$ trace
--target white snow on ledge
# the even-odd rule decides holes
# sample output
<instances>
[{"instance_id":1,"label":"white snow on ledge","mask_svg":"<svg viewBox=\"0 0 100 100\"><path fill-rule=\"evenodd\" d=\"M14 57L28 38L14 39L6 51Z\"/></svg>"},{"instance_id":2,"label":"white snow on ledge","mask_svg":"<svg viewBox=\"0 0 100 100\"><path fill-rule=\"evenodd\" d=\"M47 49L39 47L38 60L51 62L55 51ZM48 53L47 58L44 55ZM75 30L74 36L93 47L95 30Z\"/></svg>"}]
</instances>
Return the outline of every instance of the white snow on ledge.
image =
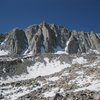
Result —
<instances>
[{"instance_id":1,"label":"white snow on ledge","mask_svg":"<svg viewBox=\"0 0 100 100\"><path fill-rule=\"evenodd\" d=\"M2 99L2 100L19 100L19 97L23 96L30 93L33 91L37 90L37 89L42 88L45 84L41 83L41 82L39 82L40 86L35 86L34 88L33 85L29 85L29 86L25 85L24 86L21 85L21 86L19 86L17 87L17 86L7 85L7 86L2 86L2 87L0 87L0 93L6 98ZM4 91L2 92L2 90ZM1 99L0 100L1 100Z\"/></svg>"},{"instance_id":2,"label":"white snow on ledge","mask_svg":"<svg viewBox=\"0 0 100 100\"><path fill-rule=\"evenodd\" d=\"M72 64L83 64L87 63L87 59L85 59L82 57L77 58L79 57L76 58L72 60Z\"/></svg>"},{"instance_id":3,"label":"white snow on ledge","mask_svg":"<svg viewBox=\"0 0 100 100\"><path fill-rule=\"evenodd\" d=\"M90 83L92 84L87 87L79 88L74 90L73 92L76 92L86 90L96 91L100 91L100 80L94 80L94 81Z\"/></svg>"},{"instance_id":4,"label":"white snow on ledge","mask_svg":"<svg viewBox=\"0 0 100 100\"><path fill-rule=\"evenodd\" d=\"M51 81L56 81L60 79L59 77L52 77L47 80Z\"/></svg>"},{"instance_id":5,"label":"white snow on ledge","mask_svg":"<svg viewBox=\"0 0 100 100\"><path fill-rule=\"evenodd\" d=\"M9 54L9 51L0 50L0 56L7 55Z\"/></svg>"},{"instance_id":6,"label":"white snow on ledge","mask_svg":"<svg viewBox=\"0 0 100 100\"><path fill-rule=\"evenodd\" d=\"M60 47L59 45L58 47L54 49L55 53L53 54L68 54L65 49ZM66 47L65 46L65 48L66 48Z\"/></svg>"},{"instance_id":7,"label":"white snow on ledge","mask_svg":"<svg viewBox=\"0 0 100 100\"><path fill-rule=\"evenodd\" d=\"M96 50L94 50L92 51L96 54L100 54L100 52Z\"/></svg>"},{"instance_id":8,"label":"white snow on ledge","mask_svg":"<svg viewBox=\"0 0 100 100\"><path fill-rule=\"evenodd\" d=\"M49 59L48 58L44 58L45 62L46 60L46 65L43 63L38 62L33 66L27 68L28 74L29 72L29 77L31 78L32 77L36 78L38 76L42 76L49 75L54 73L59 72L63 69L71 66L70 64L64 63L60 63L60 61L56 60L56 59L50 62L49 63Z\"/></svg>"},{"instance_id":9,"label":"white snow on ledge","mask_svg":"<svg viewBox=\"0 0 100 100\"><path fill-rule=\"evenodd\" d=\"M5 80L1 78L0 82L3 83L5 82L6 83L14 82L17 81L29 79L38 77L39 76L43 76L53 74L57 72L59 72L65 68L70 67L71 67L71 65L66 63L62 63L58 60L56 60L56 59L50 62L49 63L49 59L48 58L44 58L44 59L46 63L46 64L38 62L34 64L34 66L27 67L27 70L28 74L23 74L19 76L18 75L14 76L12 77L14 78L12 78L8 76L7 79L8 80Z\"/></svg>"},{"instance_id":10,"label":"white snow on ledge","mask_svg":"<svg viewBox=\"0 0 100 100\"><path fill-rule=\"evenodd\" d=\"M96 54L100 54L100 52L97 50L90 49L88 53L87 51L87 54L95 53Z\"/></svg>"},{"instance_id":11,"label":"white snow on ledge","mask_svg":"<svg viewBox=\"0 0 100 100\"><path fill-rule=\"evenodd\" d=\"M54 88L50 91L48 91L44 93L43 92L43 96L46 98L55 96L57 92L59 89L60 88Z\"/></svg>"}]
</instances>

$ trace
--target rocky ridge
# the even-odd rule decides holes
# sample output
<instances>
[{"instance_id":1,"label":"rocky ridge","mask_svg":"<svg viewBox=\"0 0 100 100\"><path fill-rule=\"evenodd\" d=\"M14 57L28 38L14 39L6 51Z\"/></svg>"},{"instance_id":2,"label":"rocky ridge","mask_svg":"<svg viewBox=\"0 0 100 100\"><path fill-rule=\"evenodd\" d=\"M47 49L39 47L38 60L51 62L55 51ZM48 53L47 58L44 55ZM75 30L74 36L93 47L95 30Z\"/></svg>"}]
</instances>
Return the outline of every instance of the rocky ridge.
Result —
<instances>
[{"instance_id":1,"label":"rocky ridge","mask_svg":"<svg viewBox=\"0 0 100 100\"><path fill-rule=\"evenodd\" d=\"M16 28L17 29L14 29L10 32L9 32L7 36L1 44L0 47L0 49L5 51L9 51L9 54L19 54L19 55L28 53L32 52L33 54L34 55L40 53L54 53L60 51L63 53L74 54L91 53L99 53L100 51L100 34L99 34L92 32L81 32L79 31L66 29L65 27L60 26L53 24L49 24L45 22L42 22L42 23L38 25L34 25L29 27L24 30ZM2 41L2 38L1 39Z\"/></svg>"}]
</instances>

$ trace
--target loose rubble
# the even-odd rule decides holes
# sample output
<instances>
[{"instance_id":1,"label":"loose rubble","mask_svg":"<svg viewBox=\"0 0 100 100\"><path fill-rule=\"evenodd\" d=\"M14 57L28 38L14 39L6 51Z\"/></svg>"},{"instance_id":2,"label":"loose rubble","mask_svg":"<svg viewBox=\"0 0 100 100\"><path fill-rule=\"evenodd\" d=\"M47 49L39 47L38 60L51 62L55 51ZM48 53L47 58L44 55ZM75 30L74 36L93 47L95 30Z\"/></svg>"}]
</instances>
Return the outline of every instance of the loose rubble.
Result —
<instances>
[{"instance_id":1,"label":"loose rubble","mask_svg":"<svg viewBox=\"0 0 100 100\"><path fill-rule=\"evenodd\" d=\"M100 60L99 55L88 55L83 56L78 55L77 54L78 58L74 55L70 55L70 56L62 54L64 55L62 56L57 54L56 56L52 54L50 55L52 56L45 55L41 55L40 54L39 59L37 55L34 59L37 60L39 61L37 62L41 62L40 58L42 57L44 60L44 64L46 68L48 64L47 62L52 62L52 60L59 58L58 60L62 62L62 64L65 64L61 61L63 61L67 64L69 63L70 66L68 68L67 66L62 69L51 74L43 75L38 74L38 76L36 77L31 78L27 79L25 78L21 80L11 81L4 80L0 80L0 99L3 100L100 100ZM74 58L78 59L80 58L85 59L86 62L80 63L73 63ZM33 58L33 57L19 58L24 60L22 61L23 64L25 59L32 61L34 61ZM66 59L68 58L72 59L69 61ZM65 55L66 60L63 60L63 59ZM19 77L17 77L21 75L19 75L15 78L18 79L19 79ZM55 70L57 69L53 69L52 71ZM36 63L32 64L35 65L35 64ZM42 66L41 68L43 68ZM26 73L25 75L27 75ZM51 68L51 65L50 66Z\"/></svg>"}]
</instances>

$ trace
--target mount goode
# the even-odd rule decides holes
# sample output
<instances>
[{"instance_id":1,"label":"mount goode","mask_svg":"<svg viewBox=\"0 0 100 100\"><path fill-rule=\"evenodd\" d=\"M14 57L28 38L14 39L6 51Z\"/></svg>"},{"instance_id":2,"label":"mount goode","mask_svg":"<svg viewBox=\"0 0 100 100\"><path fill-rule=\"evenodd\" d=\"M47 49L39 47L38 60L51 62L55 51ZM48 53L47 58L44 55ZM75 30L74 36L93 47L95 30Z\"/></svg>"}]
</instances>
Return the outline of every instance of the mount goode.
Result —
<instances>
[{"instance_id":1,"label":"mount goode","mask_svg":"<svg viewBox=\"0 0 100 100\"><path fill-rule=\"evenodd\" d=\"M34 25L29 27L24 30L18 28L14 29L6 34L0 34L0 49L5 52L8 52L8 54L17 54L21 55L31 53L33 53L33 55L40 53L63 53L74 54L91 53L99 53L100 51L100 34L99 34L92 32L82 32L74 30L70 30L65 28L64 27L53 24L49 24L45 22L42 22L42 23L38 25ZM59 51L61 52L58 52Z\"/></svg>"}]
</instances>

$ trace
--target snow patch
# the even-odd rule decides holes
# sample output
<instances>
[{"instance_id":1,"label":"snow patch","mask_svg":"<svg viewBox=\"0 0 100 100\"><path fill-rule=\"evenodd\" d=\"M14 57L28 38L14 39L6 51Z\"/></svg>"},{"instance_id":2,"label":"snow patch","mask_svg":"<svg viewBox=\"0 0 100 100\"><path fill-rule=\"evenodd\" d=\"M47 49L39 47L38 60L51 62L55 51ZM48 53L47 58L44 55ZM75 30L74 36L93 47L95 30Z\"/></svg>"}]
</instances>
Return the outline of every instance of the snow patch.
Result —
<instances>
[{"instance_id":1,"label":"snow patch","mask_svg":"<svg viewBox=\"0 0 100 100\"><path fill-rule=\"evenodd\" d=\"M68 52L68 47L70 40L68 40L66 44L65 51Z\"/></svg>"},{"instance_id":2,"label":"snow patch","mask_svg":"<svg viewBox=\"0 0 100 100\"><path fill-rule=\"evenodd\" d=\"M63 92L64 94L64 89L62 87L58 93L62 94Z\"/></svg>"},{"instance_id":3,"label":"snow patch","mask_svg":"<svg viewBox=\"0 0 100 100\"><path fill-rule=\"evenodd\" d=\"M82 71L77 71L76 73L80 75L83 75L85 73Z\"/></svg>"},{"instance_id":4,"label":"snow patch","mask_svg":"<svg viewBox=\"0 0 100 100\"><path fill-rule=\"evenodd\" d=\"M47 80L51 81L55 81L59 80L59 77L52 77Z\"/></svg>"},{"instance_id":5,"label":"snow patch","mask_svg":"<svg viewBox=\"0 0 100 100\"><path fill-rule=\"evenodd\" d=\"M78 76L74 79L69 81L69 84L74 84L74 83L78 85L76 86L82 86L87 84L91 84L94 78L94 75L88 76L83 75L85 74L80 74L82 75Z\"/></svg>"},{"instance_id":6,"label":"snow patch","mask_svg":"<svg viewBox=\"0 0 100 100\"><path fill-rule=\"evenodd\" d=\"M3 67L3 72L6 73L6 69L4 68Z\"/></svg>"},{"instance_id":7,"label":"snow patch","mask_svg":"<svg viewBox=\"0 0 100 100\"><path fill-rule=\"evenodd\" d=\"M100 61L100 59L97 60L92 63L88 65L84 65L83 67L97 67L99 65Z\"/></svg>"},{"instance_id":8,"label":"snow patch","mask_svg":"<svg viewBox=\"0 0 100 100\"><path fill-rule=\"evenodd\" d=\"M2 93L3 96L5 97L5 99L7 99L7 100L17 100L18 98L27 94L31 92L34 91L44 86L44 84L40 84L40 86L36 86L36 87L34 87L31 85L30 86L27 86L25 85L25 86L19 86L19 87L14 86L14 87L10 85L8 86L1 87L1 89L3 89L2 91L0 90L1 93ZM3 91L3 92L2 92Z\"/></svg>"},{"instance_id":9,"label":"snow patch","mask_svg":"<svg viewBox=\"0 0 100 100\"><path fill-rule=\"evenodd\" d=\"M49 59L48 58L44 58L45 62L46 60L46 65L43 63L38 62L33 66L27 68L28 74L29 72L29 77L31 78L32 77L36 78L38 76L42 76L49 75L54 73L59 72L63 69L71 66L70 64L62 63L61 65L61 62L56 60L54 60L50 62L49 63Z\"/></svg>"},{"instance_id":10,"label":"snow patch","mask_svg":"<svg viewBox=\"0 0 100 100\"><path fill-rule=\"evenodd\" d=\"M94 80L94 81L90 83L92 84L87 87L79 88L74 90L73 92L76 92L86 90L96 91L100 91L100 80Z\"/></svg>"},{"instance_id":11,"label":"snow patch","mask_svg":"<svg viewBox=\"0 0 100 100\"><path fill-rule=\"evenodd\" d=\"M58 47L54 49L55 52L64 51L64 49L59 46L56 46Z\"/></svg>"},{"instance_id":12,"label":"snow patch","mask_svg":"<svg viewBox=\"0 0 100 100\"><path fill-rule=\"evenodd\" d=\"M100 52L96 50L94 50L92 51L96 54L100 54Z\"/></svg>"},{"instance_id":13,"label":"snow patch","mask_svg":"<svg viewBox=\"0 0 100 100\"><path fill-rule=\"evenodd\" d=\"M70 74L66 72L63 72L61 76L63 77L64 76L68 76Z\"/></svg>"},{"instance_id":14,"label":"snow patch","mask_svg":"<svg viewBox=\"0 0 100 100\"><path fill-rule=\"evenodd\" d=\"M34 53L31 51L27 54L32 55Z\"/></svg>"},{"instance_id":15,"label":"snow patch","mask_svg":"<svg viewBox=\"0 0 100 100\"><path fill-rule=\"evenodd\" d=\"M43 96L46 98L55 96L59 89L60 88L55 88L50 91L48 91L44 93L43 92Z\"/></svg>"},{"instance_id":16,"label":"snow patch","mask_svg":"<svg viewBox=\"0 0 100 100\"><path fill-rule=\"evenodd\" d=\"M1 44L1 46L4 45L7 40L6 38Z\"/></svg>"},{"instance_id":17,"label":"snow patch","mask_svg":"<svg viewBox=\"0 0 100 100\"><path fill-rule=\"evenodd\" d=\"M93 63L91 64L82 66L85 67L94 67L98 64L95 63Z\"/></svg>"},{"instance_id":18,"label":"snow patch","mask_svg":"<svg viewBox=\"0 0 100 100\"><path fill-rule=\"evenodd\" d=\"M58 47L54 49L56 55L57 54L69 54L63 49L65 48L61 48L59 45Z\"/></svg>"},{"instance_id":19,"label":"snow patch","mask_svg":"<svg viewBox=\"0 0 100 100\"><path fill-rule=\"evenodd\" d=\"M76 58L72 60L72 64L83 64L87 63L87 59L85 59L82 57L77 58L79 57Z\"/></svg>"},{"instance_id":20,"label":"snow patch","mask_svg":"<svg viewBox=\"0 0 100 100\"><path fill-rule=\"evenodd\" d=\"M9 54L9 51L0 50L0 56L7 55Z\"/></svg>"},{"instance_id":21,"label":"snow patch","mask_svg":"<svg viewBox=\"0 0 100 100\"><path fill-rule=\"evenodd\" d=\"M43 76L53 74L57 72L59 72L65 68L70 67L71 67L71 65L66 63L62 63L58 60L56 59L50 62L49 63L49 59L48 58L44 58L44 59L46 63L46 65L43 63L38 62L34 64L34 66L27 67L27 70L28 74L25 73L19 76L17 75L12 77L12 78L8 76L6 80L5 80L1 78L0 82L3 83L4 83L7 82L5 83L16 82L17 81L29 79L38 77L39 76Z\"/></svg>"},{"instance_id":22,"label":"snow patch","mask_svg":"<svg viewBox=\"0 0 100 100\"><path fill-rule=\"evenodd\" d=\"M22 55L26 55L27 54L29 50L26 48L22 53Z\"/></svg>"}]
</instances>

